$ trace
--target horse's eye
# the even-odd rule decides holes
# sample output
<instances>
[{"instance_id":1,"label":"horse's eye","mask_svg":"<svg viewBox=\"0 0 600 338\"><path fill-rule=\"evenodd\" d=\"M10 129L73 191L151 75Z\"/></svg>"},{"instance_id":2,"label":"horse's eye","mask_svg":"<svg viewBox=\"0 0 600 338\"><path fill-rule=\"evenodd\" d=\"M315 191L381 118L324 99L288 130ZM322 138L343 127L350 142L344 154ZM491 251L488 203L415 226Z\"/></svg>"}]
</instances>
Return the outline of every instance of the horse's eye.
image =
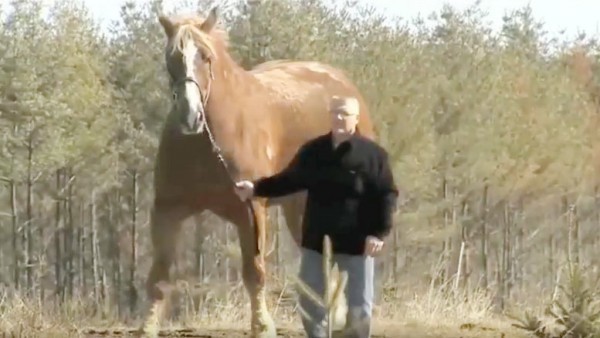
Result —
<instances>
[{"instance_id":1,"label":"horse's eye","mask_svg":"<svg viewBox=\"0 0 600 338\"><path fill-rule=\"evenodd\" d=\"M210 54L205 52L200 52L196 55L199 57L200 57L201 61L205 63L210 61Z\"/></svg>"}]
</instances>

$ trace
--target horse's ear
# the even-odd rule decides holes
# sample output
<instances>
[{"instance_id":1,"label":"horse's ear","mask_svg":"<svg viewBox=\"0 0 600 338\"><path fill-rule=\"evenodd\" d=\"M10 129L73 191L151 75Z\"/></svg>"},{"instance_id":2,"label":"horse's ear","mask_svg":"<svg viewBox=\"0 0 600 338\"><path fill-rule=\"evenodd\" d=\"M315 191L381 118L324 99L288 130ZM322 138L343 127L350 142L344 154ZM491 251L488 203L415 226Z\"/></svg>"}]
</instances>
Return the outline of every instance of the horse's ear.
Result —
<instances>
[{"instance_id":1,"label":"horse's ear","mask_svg":"<svg viewBox=\"0 0 600 338\"><path fill-rule=\"evenodd\" d=\"M213 29L216 24L218 19L217 6L216 6L211 9L211 10L208 17L207 17L205 21L201 24L200 29L205 32L208 33Z\"/></svg>"},{"instance_id":2,"label":"horse's ear","mask_svg":"<svg viewBox=\"0 0 600 338\"><path fill-rule=\"evenodd\" d=\"M172 36L174 31L174 25L172 21L167 17L169 16L163 15L162 14L158 16L158 19L164 31L167 36L168 37Z\"/></svg>"}]
</instances>

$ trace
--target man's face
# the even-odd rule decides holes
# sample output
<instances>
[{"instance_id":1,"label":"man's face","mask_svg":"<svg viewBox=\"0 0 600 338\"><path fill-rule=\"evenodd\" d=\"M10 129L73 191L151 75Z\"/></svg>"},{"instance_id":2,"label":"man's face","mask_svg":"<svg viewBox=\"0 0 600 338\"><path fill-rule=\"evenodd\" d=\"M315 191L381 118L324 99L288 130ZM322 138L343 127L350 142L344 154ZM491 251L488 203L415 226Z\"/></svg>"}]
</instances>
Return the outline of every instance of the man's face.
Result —
<instances>
[{"instance_id":1,"label":"man's face","mask_svg":"<svg viewBox=\"0 0 600 338\"><path fill-rule=\"evenodd\" d=\"M332 132L335 134L347 134L352 133L355 129L358 122L358 114L350 114L346 111L342 109L335 109L331 111L332 125Z\"/></svg>"}]
</instances>

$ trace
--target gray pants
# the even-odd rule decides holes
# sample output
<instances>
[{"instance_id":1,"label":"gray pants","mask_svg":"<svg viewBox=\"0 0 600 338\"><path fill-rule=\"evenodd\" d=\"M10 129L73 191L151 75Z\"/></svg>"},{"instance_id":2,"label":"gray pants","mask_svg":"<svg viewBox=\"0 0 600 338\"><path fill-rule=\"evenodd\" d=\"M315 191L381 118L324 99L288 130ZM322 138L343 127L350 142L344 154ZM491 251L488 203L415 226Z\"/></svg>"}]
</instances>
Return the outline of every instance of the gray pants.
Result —
<instances>
[{"instance_id":1,"label":"gray pants","mask_svg":"<svg viewBox=\"0 0 600 338\"><path fill-rule=\"evenodd\" d=\"M348 273L348 282L346 288L346 297L348 308L344 337L363 338L370 338L372 312L374 292L374 258L369 256L357 255L333 254L332 263L337 263L339 269ZM322 255L315 251L301 248L302 254L299 278L320 296L324 294L325 282L323 276ZM308 338L318 338L327 337L326 328L320 324L326 317L325 311L312 301L301 293L299 299L299 303L302 308L314 321L302 317L302 323Z\"/></svg>"}]
</instances>

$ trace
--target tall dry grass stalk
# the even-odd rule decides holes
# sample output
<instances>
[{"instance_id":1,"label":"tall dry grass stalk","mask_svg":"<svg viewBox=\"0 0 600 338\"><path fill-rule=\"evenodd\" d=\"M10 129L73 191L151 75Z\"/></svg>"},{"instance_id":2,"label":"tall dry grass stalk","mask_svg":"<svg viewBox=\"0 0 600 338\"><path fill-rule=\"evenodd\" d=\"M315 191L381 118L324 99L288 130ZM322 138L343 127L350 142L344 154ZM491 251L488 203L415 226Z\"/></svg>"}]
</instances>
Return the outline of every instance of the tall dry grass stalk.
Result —
<instances>
[{"instance_id":1,"label":"tall dry grass stalk","mask_svg":"<svg viewBox=\"0 0 600 338\"><path fill-rule=\"evenodd\" d=\"M334 275L334 269L336 265L332 264L332 250L330 237L326 235L323 242L323 259L322 266L325 284L325 291L323 296L319 295L300 279L295 277L292 277L298 288L298 291L308 298L320 307L324 309L326 314L326 326L329 338L333 336L334 327L340 327L341 317L346 314L337 311L343 303L344 292L346 288L348 277L346 272L337 270L338 272L337 276ZM317 319L311 317L306 311L299 306L299 310L302 316L313 322Z\"/></svg>"}]
</instances>

